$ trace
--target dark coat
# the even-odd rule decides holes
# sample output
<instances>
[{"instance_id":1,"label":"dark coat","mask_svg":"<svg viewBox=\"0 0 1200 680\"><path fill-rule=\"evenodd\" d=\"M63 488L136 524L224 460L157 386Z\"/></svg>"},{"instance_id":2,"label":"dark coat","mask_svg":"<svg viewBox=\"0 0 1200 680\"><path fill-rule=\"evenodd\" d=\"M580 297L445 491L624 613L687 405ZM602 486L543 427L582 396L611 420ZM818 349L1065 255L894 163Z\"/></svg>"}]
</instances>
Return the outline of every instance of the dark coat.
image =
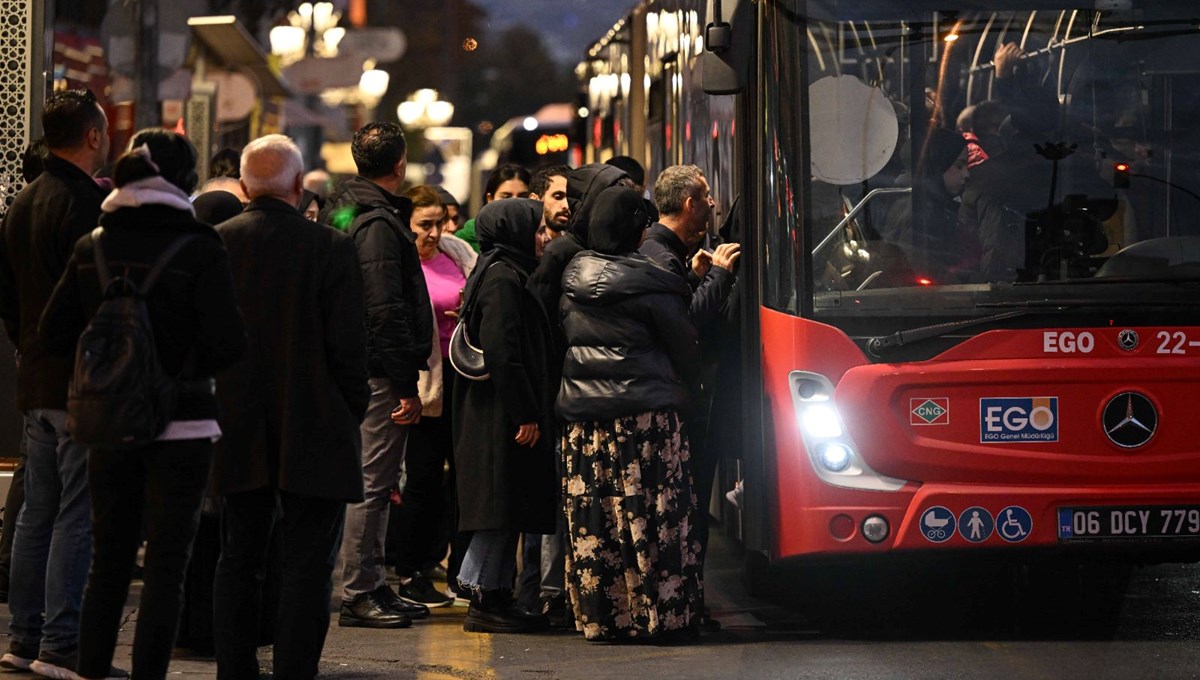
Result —
<instances>
[{"instance_id":1,"label":"dark coat","mask_svg":"<svg viewBox=\"0 0 1200 680\"><path fill-rule=\"evenodd\" d=\"M556 405L559 416L569 422L613 419L653 410L673 410L686 414L689 401L700 366L700 353L696 331L687 311L688 287L682 278L639 255L608 255L587 251L573 260L564 274L563 322L569 346L563 368L563 378Z\"/></svg>"},{"instance_id":2,"label":"dark coat","mask_svg":"<svg viewBox=\"0 0 1200 680\"><path fill-rule=\"evenodd\" d=\"M475 275L480 276L475 302L466 322L469 336L478 342L492 377L485 381L470 381L456 374L453 390L453 419L454 447L460 515L458 528L464 531L498 529L544 534L554 532L559 484L554 461L554 441L557 431L550 408L553 389L548 377L546 357L550 341L546 319L538 302L526 288L527 273L519 264L502 257L493 264L477 265ZM541 436L534 447L520 446L514 441L519 425L538 422ZM524 199L507 199L490 205L508 204L509 209Z\"/></svg>"},{"instance_id":3,"label":"dark coat","mask_svg":"<svg viewBox=\"0 0 1200 680\"><path fill-rule=\"evenodd\" d=\"M239 299L247 326L250 347L243 360L218 376L218 392L225 416L222 426L226 434L218 444L213 466L213 490L221 496L270 486L301 495L359 502L363 493L358 427L364 416L369 398L362 284L357 253L349 237L331 228L305 219L294 207L274 198L260 198L251 202L244 213L216 227L229 251Z\"/></svg>"},{"instance_id":4,"label":"dark coat","mask_svg":"<svg viewBox=\"0 0 1200 680\"><path fill-rule=\"evenodd\" d=\"M401 397L414 397L418 395L417 383L419 370L425 370L432 348L433 314L414 236L408 225L412 209L409 199L391 194L370 180L355 176L341 185L331 196L321 213L320 222L348 227L348 231L358 251L363 283L368 344L368 369L371 377L391 379L394 391Z\"/></svg>"},{"instance_id":5,"label":"dark coat","mask_svg":"<svg viewBox=\"0 0 1200 680\"><path fill-rule=\"evenodd\" d=\"M17 372L16 401L18 409L65 409L68 385L73 366L73 356L49 353L38 333L38 322L54 288L64 271L76 242L96 227L105 193L88 174L73 164L50 154L45 161L45 172L19 193L4 218L0 257L0 315L20 357Z\"/></svg>"},{"instance_id":6,"label":"dark coat","mask_svg":"<svg viewBox=\"0 0 1200 680\"><path fill-rule=\"evenodd\" d=\"M166 374L181 378L184 382L173 420L215 419L219 415L210 383L187 385L188 381L210 378L241 356L247 345L233 286L228 257L217 233L185 211L159 205L148 205L104 214L100 220L105 259L111 276L124 275L140 285L159 256L179 237L191 233L198 236L175 255L145 299L161 367ZM72 359L79 336L102 302L103 294L95 263L95 247L92 233L80 238L40 322L40 332L48 351ZM194 352L194 367L189 355Z\"/></svg>"},{"instance_id":7,"label":"dark coat","mask_svg":"<svg viewBox=\"0 0 1200 680\"><path fill-rule=\"evenodd\" d=\"M730 271L721 267L712 266L703 278L695 276L688 264L688 249L681 239L662 223L655 223L648 228L639 252L660 266L669 270L686 279L692 291L689 301L689 312L696 327L701 330L718 319L737 277Z\"/></svg>"}]
</instances>

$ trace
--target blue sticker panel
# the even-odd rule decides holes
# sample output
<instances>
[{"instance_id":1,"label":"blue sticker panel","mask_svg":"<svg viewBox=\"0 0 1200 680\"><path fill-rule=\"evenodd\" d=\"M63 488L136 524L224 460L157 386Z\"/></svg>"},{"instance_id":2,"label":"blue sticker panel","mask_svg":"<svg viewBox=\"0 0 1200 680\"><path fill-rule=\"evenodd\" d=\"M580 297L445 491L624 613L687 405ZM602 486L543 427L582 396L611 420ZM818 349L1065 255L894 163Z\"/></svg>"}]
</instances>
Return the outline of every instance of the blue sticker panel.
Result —
<instances>
[{"instance_id":1,"label":"blue sticker panel","mask_svg":"<svg viewBox=\"0 0 1200 680\"><path fill-rule=\"evenodd\" d=\"M980 443L1049 442L1058 442L1058 397L1024 397L1020 398L980 398Z\"/></svg>"},{"instance_id":2,"label":"blue sticker panel","mask_svg":"<svg viewBox=\"0 0 1200 680\"><path fill-rule=\"evenodd\" d=\"M981 543L985 541L994 533L995 523L991 513L981 507L976 506L967 509L958 516L958 531L963 538L972 543Z\"/></svg>"},{"instance_id":3,"label":"blue sticker panel","mask_svg":"<svg viewBox=\"0 0 1200 680\"><path fill-rule=\"evenodd\" d=\"M932 543L943 543L953 536L955 532L956 522L955 515L945 507L939 506L933 506L923 512L919 521L921 534Z\"/></svg>"},{"instance_id":4,"label":"blue sticker panel","mask_svg":"<svg viewBox=\"0 0 1200 680\"><path fill-rule=\"evenodd\" d=\"M1006 541L1012 543L1018 543L1024 541L1032 531L1032 519L1027 510L1018 506L1008 506L998 513L995 521L997 534Z\"/></svg>"}]
</instances>

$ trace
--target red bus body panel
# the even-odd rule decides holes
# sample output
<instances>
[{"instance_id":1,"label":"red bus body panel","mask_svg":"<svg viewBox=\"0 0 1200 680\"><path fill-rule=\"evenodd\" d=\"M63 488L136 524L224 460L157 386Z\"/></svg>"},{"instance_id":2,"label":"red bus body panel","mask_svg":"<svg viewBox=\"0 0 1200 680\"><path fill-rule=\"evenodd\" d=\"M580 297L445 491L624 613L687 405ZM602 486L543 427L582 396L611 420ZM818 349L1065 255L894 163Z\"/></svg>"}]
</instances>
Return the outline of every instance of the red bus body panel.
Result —
<instances>
[{"instance_id":1,"label":"red bus body panel","mask_svg":"<svg viewBox=\"0 0 1200 680\"><path fill-rule=\"evenodd\" d=\"M762 308L763 381L769 412L768 445L773 444L777 509L773 558L890 551L1059 546L1059 509L1200 505L1200 415L1193 404L1200 377L1200 332L1184 328L1135 328L1141 342L1131 351L1117 345L1121 327L1000 330L982 333L927 361L871 364L846 334L831 326ZM796 421L788 375L793 369L819 373L835 384L834 402L859 455L876 473L908 482L897 492L837 488L816 476ZM1054 441L982 441L985 412L997 423L1003 409L987 408L998 399L1054 400L1057 407ZM1107 438L1101 412L1111 399L1130 390L1147 396L1158 410L1158 426L1149 442L1134 449L1122 449ZM984 540L968 541L966 530L952 531L978 509L995 522ZM866 541L858 528L869 514L886 517L891 534L877 545ZM931 508L939 508L927 520L933 525L948 511L961 521L945 526L950 533L931 541L921 520ZM913 409L931 400L940 406L927 423ZM1023 536L1009 511L1028 514ZM854 532L846 537L847 516L853 521ZM1196 336L1196 349L1189 349L1190 333Z\"/></svg>"}]
</instances>

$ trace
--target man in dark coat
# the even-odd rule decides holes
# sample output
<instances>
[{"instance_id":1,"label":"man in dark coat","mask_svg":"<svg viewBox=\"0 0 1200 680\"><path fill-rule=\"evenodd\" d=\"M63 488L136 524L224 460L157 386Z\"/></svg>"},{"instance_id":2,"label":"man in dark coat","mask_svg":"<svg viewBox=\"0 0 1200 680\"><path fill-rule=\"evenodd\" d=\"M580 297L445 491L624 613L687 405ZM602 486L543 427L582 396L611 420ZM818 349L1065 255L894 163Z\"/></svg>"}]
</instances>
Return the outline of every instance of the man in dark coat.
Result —
<instances>
[{"instance_id":1,"label":"man in dark coat","mask_svg":"<svg viewBox=\"0 0 1200 680\"><path fill-rule=\"evenodd\" d=\"M356 133L351 150L360 174L342 184L328 200L320 220L348 229L358 253L364 288L371 400L361 427L361 469L365 499L348 507L342 551L341 595L343 604L338 625L391 629L410 625L410 618L428 617L427 607L402 600L386 582L384 550L391 490L398 483L409 427L419 419L422 410L417 385L419 370L425 370L432 350L433 314L413 234L407 225L412 211L411 200L397 195L406 174L406 144L399 126L389 123L369 123Z\"/></svg>"},{"instance_id":2,"label":"man in dark coat","mask_svg":"<svg viewBox=\"0 0 1200 680\"><path fill-rule=\"evenodd\" d=\"M666 168L656 181L654 192L660 221L649 227L639 251L657 264L688 280L692 292L689 309L694 325L701 330L716 318L729 295L735 280L733 268L740 254L740 245L735 243L721 243L711 254L698 250L692 265L688 265L690 253L697 248L708 232L708 222L713 210L713 201L707 179L696 165L680 165Z\"/></svg>"},{"instance_id":3,"label":"man in dark coat","mask_svg":"<svg viewBox=\"0 0 1200 680\"><path fill-rule=\"evenodd\" d=\"M250 345L242 360L218 377L218 391L225 417L212 475L214 492L224 497L222 547L215 583L215 644L219 678L257 678L258 596L271 532L281 533L283 575L274 641L274 668L276 677L314 678L327 630L332 571L335 564L346 504L363 498L357 429L368 403L366 337L362 313L362 280L352 240L329 227L305 219L295 207L302 190L302 163L299 150L288 138L273 134L250 143L244 151L241 180L252 200L244 213L216 227L227 245Z\"/></svg>"},{"instance_id":4,"label":"man in dark coat","mask_svg":"<svg viewBox=\"0 0 1200 680\"><path fill-rule=\"evenodd\" d=\"M17 521L10 579L11 643L0 664L4 670L29 669L40 656L54 657L74 655L78 637L80 609L90 557L91 540L90 499L86 478L86 448L72 443L66 429L66 398L74 357L53 355L38 334L38 322L54 287L65 269L76 241L96 227L105 193L91 176L107 161L109 143L107 118L90 91L73 90L55 94L47 103L42 119L48 151L44 173L18 194L4 219L0 250L0 312L8 334L19 351L15 404L24 412L26 457L25 505Z\"/></svg>"}]
</instances>

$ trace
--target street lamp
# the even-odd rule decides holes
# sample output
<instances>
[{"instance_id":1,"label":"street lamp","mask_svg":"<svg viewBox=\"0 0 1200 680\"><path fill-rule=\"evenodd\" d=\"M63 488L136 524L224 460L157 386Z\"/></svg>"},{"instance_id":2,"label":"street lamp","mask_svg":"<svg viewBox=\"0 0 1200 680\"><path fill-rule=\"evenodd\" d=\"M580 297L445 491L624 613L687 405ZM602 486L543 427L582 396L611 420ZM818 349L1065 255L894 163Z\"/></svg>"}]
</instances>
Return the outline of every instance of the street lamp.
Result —
<instances>
[{"instance_id":1,"label":"street lamp","mask_svg":"<svg viewBox=\"0 0 1200 680\"><path fill-rule=\"evenodd\" d=\"M324 57L332 57L337 55L337 47L346 32L345 28L337 26L340 16L331 2L303 2L296 11L288 13L288 25L278 26L271 29L269 36L272 53L277 55L285 66L296 62L309 55Z\"/></svg>"},{"instance_id":2,"label":"street lamp","mask_svg":"<svg viewBox=\"0 0 1200 680\"><path fill-rule=\"evenodd\" d=\"M431 89L420 89L412 94L408 99L397 107L397 116L405 127L416 128L442 127L447 125L453 116L454 108L452 103L440 100L438 91Z\"/></svg>"}]
</instances>

